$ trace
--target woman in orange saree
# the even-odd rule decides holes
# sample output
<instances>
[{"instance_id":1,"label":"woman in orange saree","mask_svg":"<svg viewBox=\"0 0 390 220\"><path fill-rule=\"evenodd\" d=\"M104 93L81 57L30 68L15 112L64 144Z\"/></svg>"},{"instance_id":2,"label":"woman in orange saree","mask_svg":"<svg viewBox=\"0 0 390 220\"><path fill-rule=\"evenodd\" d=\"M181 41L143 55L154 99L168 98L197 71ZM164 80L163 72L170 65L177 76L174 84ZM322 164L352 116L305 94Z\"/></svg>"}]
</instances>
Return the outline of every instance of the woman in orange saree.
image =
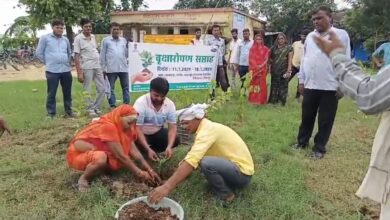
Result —
<instances>
[{"instance_id":1,"label":"woman in orange saree","mask_svg":"<svg viewBox=\"0 0 390 220\"><path fill-rule=\"evenodd\" d=\"M249 95L248 99L250 103L258 105L267 104L267 87L266 80L268 69L268 62L269 54L270 50L264 45L263 37L260 33L255 36L255 41L249 52L249 69L251 74L251 78L249 90Z\"/></svg>"},{"instance_id":2,"label":"woman in orange saree","mask_svg":"<svg viewBox=\"0 0 390 220\"><path fill-rule=\"evenodd\" d=\"M104 171L114 171L123 167L126 168L142 180L154 184L158 184L160 180L159 176L152 169L142 156L138 150L134 145L137 135L135 126L138 114L132 106L124 104L118 107L107 114L101 116L99 120L92 122L75 135L71 141L66 156L68 166L79 171L84 171L78 181L78 188L80 192L84 192L88 190L89 184L93 177ZM140 162L142 169L135 164L133 160Z\"/></svg>"}]
</instances>

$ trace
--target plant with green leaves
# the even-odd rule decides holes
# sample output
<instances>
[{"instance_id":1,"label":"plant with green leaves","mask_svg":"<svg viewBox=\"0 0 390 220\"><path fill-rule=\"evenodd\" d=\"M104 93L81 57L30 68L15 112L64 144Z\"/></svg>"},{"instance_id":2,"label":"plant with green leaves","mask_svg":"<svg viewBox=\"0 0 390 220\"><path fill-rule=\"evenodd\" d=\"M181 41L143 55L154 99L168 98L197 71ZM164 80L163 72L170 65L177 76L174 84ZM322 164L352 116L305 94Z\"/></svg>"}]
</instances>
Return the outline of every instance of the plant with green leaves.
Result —
<instances>
[{"instance_id":1,"label":"plant with green leaves","mask_svg":"<svg viewBox=\"0 0 390 220\"><path fill-rule=\"evenodd\" d=\"M247 109L246 106L247 100L246 96L248 89L250 92L252 88L251 87L250 83L252 79L252 71L251 71L241 78L242 80L244 79L242 88L240 89L239 102L239 109L238 120L242 122L246 113Z\"/></svg>"},{"instance_id":2,"label":"plant with green leaves","mask_svg":"<svg viewBox=\"0 0 390 220\"><path fill-rule=\"evenodd\" d=\"M141 56L142 65L144 68L145 69L141 72L146 72L150 73L151 71L146 68L151 65L152 65L154 61L153 62L154 57L152 53L149 51L148 51L145 50L140 53L139 54L140 58Z\"/></svg>"},{"instance_id":3,"label":"plant with green leaves","mask_svg":"<svg viewBox=\"0 0 390 220\"><path fill-rule=\"evenodd\" d=\"M79 117L85 116L86 118L85 110L87 107L85 100L87 99L91 99L91 94L86 91L84 91L80 93L77 93L77 96L73 101L72 111Z\"/></svg>"}]
</instances>

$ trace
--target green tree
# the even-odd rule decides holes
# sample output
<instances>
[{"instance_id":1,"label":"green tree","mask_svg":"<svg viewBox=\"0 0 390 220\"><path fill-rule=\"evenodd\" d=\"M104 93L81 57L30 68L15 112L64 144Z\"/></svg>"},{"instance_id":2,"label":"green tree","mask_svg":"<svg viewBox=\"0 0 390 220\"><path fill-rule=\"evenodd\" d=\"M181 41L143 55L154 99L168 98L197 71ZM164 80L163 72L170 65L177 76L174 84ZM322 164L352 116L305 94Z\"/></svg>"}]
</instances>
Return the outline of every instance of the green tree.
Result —
<instances>
[{"instance_id":1,"label":"green tree","mask_svg":"<svg viewBox=\"0 0 390 220\"><path fill-rule=\"evenodd\" d=\"M120 2L121 4L117 6L118 11L119 10L128 11L139 11L137 10L141 7L149 8L148 7L147 3L142 0L121 0Z\"/></svg>"},{"instance_id":2,"label":"green tree","mask_svg":"<svg viewBox=\"0 0 390 220\"><path fill-rule=\"evenodd\" d=\"M174 9L186 9L207 8L220 8L231 7L241 11L245 13L249 13L249 10L248 5L249 7L251 1L249 0L242 0L238 1L230 0L180 0L175 4Z\"/></svg>"},{"instance_id":3,"label":"green tree","mask_svg":"<svg viewBox=\"0 0 390 220\"><path fill-rule=\"evenodd\" d=\"M36 37L36 33L38 29L43 28L42 26L37 26L33 24L32 24L30 16L20 16L15 19L13 24L5 31L4 36L9 37L25 37L30 36L34 38Z\"/></svg>"},{"instance_id":4,"label":"green tree","mask_svg":"<svg viewBox=\"0 0 390 220\"><path fill-rule=\"evenodd\" d=\"M73 42L73 35L72 26L78 24L80 18L86 17L91 19L95 19L101 17L103 13L102 3L106 2L108 0L37 0L19 0L19 4L26 6L27 12L31 17L31 22L36 25L41 25L46 24L52 20L56 18L63 19L65 23L67 36L70 41Z\"/></svg>"},{"instance_id":5,"label":"green tree","mask_svg":"<svg viewBox=\"0 0 390 220\"><path fill-rule=\"evenodd\" d=\"M390 30L390 1L386 0L353 0L351 1L353 8L348 11L346 17L342 20L343 24L347 29L353 39L361 39L366 40L366 47L371 51L375 49L375 46L378 41L383 39L384 35Z\"/></svg>"},{"instance_id":6,"label":"green tree","mask_svg":"<svg viewBox=\"0 0 390 220\"><path fill-rule=\"evenodd\" d=\"M336 8L335 4L329 0L318 0L314 1L300 0L254 0L251 8L257 13L255 14L263 16L270 22L271 27L273 31L279 31L283 32L290 38L296 34L302 29L306 27L312 27L309 16L310 11L321 5L326 5L334 9Z\"/></svg>"},{"instance_id":7,"label":"green tree","mask_svg":"<svg viewBox=\"0 0 390 220\"><path fill-rule=\"evenodd\" d=\"M110 16L112 12L115 8L116 6L113 0L103 0L105 1L101 1L102 12L103 10L102 16L93 20L93 32L96 34L106 34L110 33Z\"/></svg>"}]
</instances>

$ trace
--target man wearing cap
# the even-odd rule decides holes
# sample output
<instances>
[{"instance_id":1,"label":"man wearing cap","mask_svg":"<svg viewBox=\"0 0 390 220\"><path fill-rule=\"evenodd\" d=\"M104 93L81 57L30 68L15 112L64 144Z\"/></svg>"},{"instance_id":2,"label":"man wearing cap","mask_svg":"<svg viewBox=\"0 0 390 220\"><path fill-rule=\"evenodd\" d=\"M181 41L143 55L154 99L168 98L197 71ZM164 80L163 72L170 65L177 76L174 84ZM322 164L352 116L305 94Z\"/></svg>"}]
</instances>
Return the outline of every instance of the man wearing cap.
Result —
<instances>
[{"instance_id":1,"label":"man wearing cap","mask_svg":"<svg viewBox=\"0 0 390 220\"><path fill-rule=\"evenodd\" d=\"M232 129L224 125L209 120L205 118L205 114L206 104L197 104L185 109L178 110L179 119L183 127L189 132L195 134L195 140L193 145L173 175L162 185L153 190L149 197L150 203L155 203L159 201L170 193L182 182L199 166L201 171L204 175L216 196L222 200L230 202L235 198L234 190L244 187L248 185L254 172L254 166L252 158L248 148L239 135Z\"/></svg>"}]
</instances>

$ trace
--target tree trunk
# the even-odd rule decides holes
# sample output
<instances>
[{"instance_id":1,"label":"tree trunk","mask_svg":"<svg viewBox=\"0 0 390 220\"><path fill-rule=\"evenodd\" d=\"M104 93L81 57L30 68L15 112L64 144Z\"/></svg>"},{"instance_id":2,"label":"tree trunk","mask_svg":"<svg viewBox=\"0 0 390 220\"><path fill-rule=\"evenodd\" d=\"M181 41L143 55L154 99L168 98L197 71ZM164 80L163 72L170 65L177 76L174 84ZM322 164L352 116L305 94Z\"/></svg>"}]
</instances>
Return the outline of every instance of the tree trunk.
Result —
<instances>
[{"instance_id":1,"label":"tree trunk","mask_svg":"<svg viewBox=\"0 0 390 220\"><path fill-rule=\"evenodd\" d=\"M72 49L73 49L74 34L73 33L72 26L70 25L66 25L66 34L69 41Z\"/></svg>"}]
</instances>

